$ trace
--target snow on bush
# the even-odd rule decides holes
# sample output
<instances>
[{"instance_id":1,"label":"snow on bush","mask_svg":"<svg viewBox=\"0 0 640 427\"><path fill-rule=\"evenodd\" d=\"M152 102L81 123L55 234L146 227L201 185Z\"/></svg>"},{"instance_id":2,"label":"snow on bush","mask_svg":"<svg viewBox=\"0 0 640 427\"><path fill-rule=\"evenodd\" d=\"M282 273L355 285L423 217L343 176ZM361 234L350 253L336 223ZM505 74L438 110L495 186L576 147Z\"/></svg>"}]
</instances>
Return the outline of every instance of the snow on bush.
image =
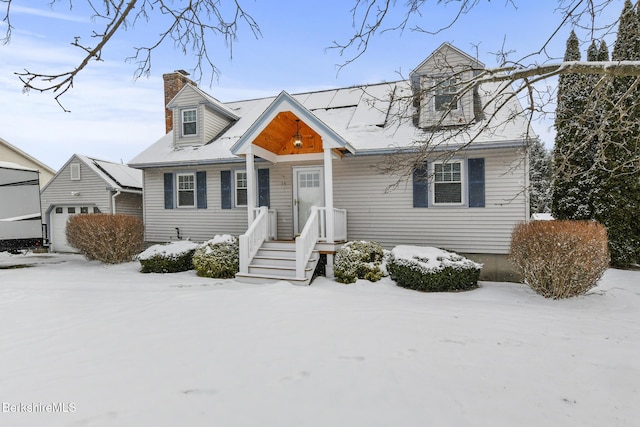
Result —
<instances>
[{"instance_id":1,"label":"snow on bush","mask_svg":"<svg viewBox=\"0 0 640 427\"><path fill-rule=\"evenodd\" d=\"M217 235L212 239L198 246L193 257L193 264L197 272L198 276L216 278L233 278L239 270L239 243L236 237L229 235Z\"/></svg>"},{"instance_id":2,"label":"snow on bush","mask_svg":"<svg viewBox=\"0 0 640 427\"><path fill-rule=\"evenodd\" d=\"M131 261L142 249L144 234L144 228L142 219L133 216L121 214L83 214L70 217L66 227L66 237L69 244L80 251L87 259L100 261L105 263L114 264Z\"/></svg>"},{"instance_id":3,"label":"snow on bush","mask_svg":"<svg viewBox=\"0 0 640 427\"><path fill-rule=\"evenodd\" d=\"M171 242L172 243L153 245L138 255L138 259L142 267L140 272L147 273L169 273L185 271L189 270L193 268L192 259L198 244L194 242L186 240Z\"/></svg>"},{"instance_id":4,"label":"snow on bush","mask_svg":"<svg viewBox=\"0 0 640 427\"><path fill-rule=\"evenodd\" d=\"M555 299L571 297L583 294L596 285L608 267L610 261L606 228L598 223L590 221L536 221L517 225L512 235L510 260L524 279L525 283L542 296Z\"/></svg>"},{"instance_id":5,"label":"snow on bush","mask_svg":"<svg viewBox=\"0 0 640 427\"><path fill-rule=\"evenodd\" d=\"M363 241L353 241L347 243L336 252L334 263L334 275L337 281L343 283L353 283L358 279L364 279L374 282L380 280L385 274L381 266L385 255L382 247L379 243Z\"/></svg>"},{"instance_id":6,"label":"snow on bush","mask_svg":"<svg viewBox=\"0 0 640 427\"><path fill-rule=\"evenodd\" d=\"M468 290L477 287L477 282L482 266L455 253L432 247L426 247L401 245L394 248L391 252L387 266L390 276L400 286L415 290L432 292Z\"/></svg>"}]
</instances>

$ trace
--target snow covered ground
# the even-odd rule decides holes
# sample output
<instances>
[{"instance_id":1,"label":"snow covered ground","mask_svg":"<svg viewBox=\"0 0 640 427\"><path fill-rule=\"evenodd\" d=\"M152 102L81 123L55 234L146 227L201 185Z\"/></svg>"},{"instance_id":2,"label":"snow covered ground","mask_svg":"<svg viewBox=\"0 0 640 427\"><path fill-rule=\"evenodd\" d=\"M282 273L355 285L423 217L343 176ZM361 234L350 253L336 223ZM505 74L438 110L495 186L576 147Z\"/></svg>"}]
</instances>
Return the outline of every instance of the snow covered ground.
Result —
<instances>
[{"instance_id":1,"label":"snow covered ground","mask_svg":"<svg viewBox=\"0 0 640 427\"><path fill-rule=\"evenodd\" d=\"M547 301L522 284L484 282L471 292L426 294L397 287L389 280L343 285L320 277L307 288L282 282L270 285L253 285L197 277L193 272L160 275L138 273L139 263L107 266L72 255L0 255L0 268L12 264L36 264L30 268L0 269L0 426L30 426L190 426L368 426L633 426L640 421L640 272L609 270L598 287L586 296L562 301Z\"/></svg>"}]
</instances>

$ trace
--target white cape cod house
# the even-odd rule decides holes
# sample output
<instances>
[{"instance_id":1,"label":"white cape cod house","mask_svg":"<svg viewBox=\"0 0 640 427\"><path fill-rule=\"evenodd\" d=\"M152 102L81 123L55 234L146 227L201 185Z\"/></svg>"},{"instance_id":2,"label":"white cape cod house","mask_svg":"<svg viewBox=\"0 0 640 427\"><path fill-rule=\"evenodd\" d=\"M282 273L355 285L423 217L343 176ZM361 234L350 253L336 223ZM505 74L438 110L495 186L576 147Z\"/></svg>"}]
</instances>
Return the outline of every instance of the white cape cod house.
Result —
<instances>
[{"instance_id":1,"label":"white cape cod house","mask_svg":"<svg viewBox=\"0 0 640 427\"><path fill-rule=\"evenodd\" d=\"M434 246L461 253L484 264L483 279L503 279L511 270L506 262L513 226L529 217L527 197L528 171L526 148L531 136L526 120L516 114L522 110L517 98L492 99L499 86L487 83L461 95L455 90L484 65L445 42L412 72L409 80L295 94L283 92L272 97L222 103L200 89L181 71L164 75L167 134L128 163L144 171L144 205L145 237L148 242L166 242L178 239L205 241L217 234L241 235L241 265L238 279L250 280L283 279L308 283L319 253L327 253L330 272L335 249L348 240L374 240L389 248L399 244ZM377 168L394 156L410 156L417 142L428 140L439 155L415 168L409 179L396 184L400 175L381 174ZM499 125L486 127L489 116ZM423 88L438 87L432 94L423 92ZM495 105L506 101L506 106L497 112Z\"/></svg>"}]
</instances>

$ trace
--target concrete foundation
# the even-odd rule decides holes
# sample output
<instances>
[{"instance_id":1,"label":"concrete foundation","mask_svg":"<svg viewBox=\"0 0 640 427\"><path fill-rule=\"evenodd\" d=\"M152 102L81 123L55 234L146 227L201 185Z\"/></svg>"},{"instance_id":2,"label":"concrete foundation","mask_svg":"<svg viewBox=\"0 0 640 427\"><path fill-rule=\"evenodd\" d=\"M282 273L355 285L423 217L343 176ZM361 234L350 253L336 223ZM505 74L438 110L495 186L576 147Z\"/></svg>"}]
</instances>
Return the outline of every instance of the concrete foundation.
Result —
<instances>
[{"instance_id":1,"label":"concrete foundation","mask_svg":"<svg viewBox=\"0 0 640 427\"><path fill-rule=\"evenodd\" d=\"M515 282L518 283L522 282L522 277L516 272L511 264L507 259L507 255L501 254L460 254L478 263L484 264L483 268L480 275L480 280L485 281Z\"/></svg>"}]
</instances>

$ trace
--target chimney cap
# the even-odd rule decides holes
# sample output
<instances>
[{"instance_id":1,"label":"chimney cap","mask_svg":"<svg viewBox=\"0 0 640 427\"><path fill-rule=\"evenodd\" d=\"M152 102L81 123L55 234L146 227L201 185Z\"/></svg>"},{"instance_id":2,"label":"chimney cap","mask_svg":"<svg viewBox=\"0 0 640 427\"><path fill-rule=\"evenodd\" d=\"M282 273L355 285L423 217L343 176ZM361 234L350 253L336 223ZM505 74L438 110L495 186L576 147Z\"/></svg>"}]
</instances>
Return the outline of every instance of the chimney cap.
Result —
<instances>
[{"instance_id":1,"label":"chimney cap","mask_svg":"<svg viewBox=\"0 0 640 427\"><path fill-rule=\"evenodd\" d=\"M181 74L185 76L189 76L190 75L187 71L180 69L176 70L175 71L175 72Z\"/></svg>"}]
</instances>

